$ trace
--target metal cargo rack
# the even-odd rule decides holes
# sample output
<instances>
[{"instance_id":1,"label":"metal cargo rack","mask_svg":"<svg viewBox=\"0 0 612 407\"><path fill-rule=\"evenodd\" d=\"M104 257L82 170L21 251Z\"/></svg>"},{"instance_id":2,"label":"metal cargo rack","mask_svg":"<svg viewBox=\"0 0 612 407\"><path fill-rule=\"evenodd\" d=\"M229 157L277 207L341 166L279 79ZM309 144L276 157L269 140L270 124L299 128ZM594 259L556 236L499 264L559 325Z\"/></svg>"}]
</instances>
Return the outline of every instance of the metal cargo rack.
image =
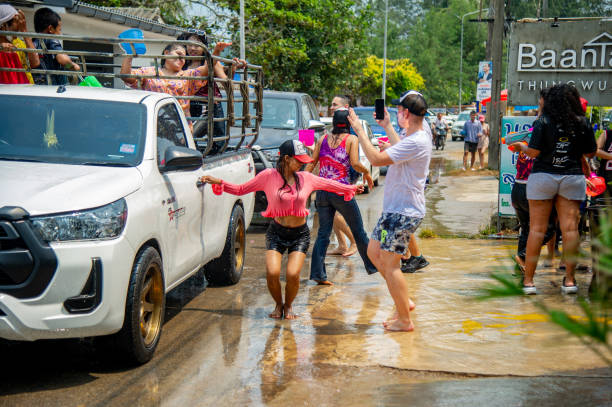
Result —
<instances>
[{"instance_id":1,"label":"metal cargo rack","mask_svg":"<svg viewBox=\"0 0 612 407\"><path fill-rule=\"evenodd\" d=\"M206 85L208 88L207 97L197 96L176 97L178 99L200 101L208 107L220 102L225 102L226 107L223 118L213 118L213 109L207 108L204 117L186 117L193 122L206 122L207 132L206 137L193 138L205 157L212 149L214 142L223 141L223 146L219 150L220 154L229 147L232 139L240 140L230 148L237 150L245 145L248 149L254 145L258 137L263 114L263 71L261 66L249 64L235 71L240 75L240 80L235 80L228 75L227 79L215 78L213 64L219 62L225 64L231 74L238 65L235 61L213 55L206 46L198 42L188 41L149 39L135 39L43 34L44 33L0 31L2 35L21 38L56 39L62 41L69 41L112 45L124 43L130 44L133 57L150 59L155 70L155 75L122 74L118 72L121 65L95 62L88 63L87 58L123 58L131 55L122 53L69 50L49 50L45 48L44 41L40 42L44 49L15 48L14 51L43 54L67 54L82 67L82 71L32 69L26 57L26 64L22 69L0 67L0 71L23 72L46 75L47 83L51 85L51 75L63 75L71 77L71 81L76 84L88 76L94 76L98 78L132 78L141 79L152 78L177 80L177 76L164 76L161 70L160 61L164 59L175 59L180 57L169 55L145 54L136 54L135 43L162 45L176 44L201 46L204 50L202 57L185 56L184 60L204 59L209 67ZM214 122L225 122L225 136L214 136ZM225 94L221 98L215 97L214 84L218 84ZM180 77L180 80L201 80L205 77L187 77ZM234 103L242 103L242 112L235 112ZM240 128L240 134L231 135L231 128ZM114 72L101 72L100 68L112 68ZM240 98L235 98L234 90L239 90ZM251 105L254 105L255 115L251 114ZM238 120L240 125L235 125Z\"/></svg>"}]
</instances>

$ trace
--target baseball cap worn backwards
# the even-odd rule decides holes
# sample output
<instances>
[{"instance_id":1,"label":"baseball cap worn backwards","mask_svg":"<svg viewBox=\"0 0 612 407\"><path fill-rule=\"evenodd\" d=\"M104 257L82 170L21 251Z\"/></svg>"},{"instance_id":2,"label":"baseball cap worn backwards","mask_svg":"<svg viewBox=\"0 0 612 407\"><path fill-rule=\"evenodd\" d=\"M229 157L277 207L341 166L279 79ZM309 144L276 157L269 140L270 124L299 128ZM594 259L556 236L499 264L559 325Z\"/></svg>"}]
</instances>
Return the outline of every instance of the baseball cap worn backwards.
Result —
<instances>
[{"instance_id":1,"label":"baseball cap worn backwards","mask_svg":"<svg viewBox=\"0 0 612 407\"><path fill-rule=\"evenodd\" d=\"M333 126L332 133L335 134L342 134L350 132L350 124L348 119L349 113L348 109L344 108L340 108L335 111L333 116L333 120L332 122Z\"/></svg>"},{"instance_id":2,"label":"baseball cap worn backwards","mask_svg":"<svg viewBox=\"0 0 612 407\"><path fill-rule=\"evenodd\" d=\"M287 155L295 158L302 163L306 164L312 162L313 160L308 154L304 144L297 140L287 140L279 146L279 150L280 156Z\"/></svg>"},{"instance_id":3,"label":"baseball cap worn backwards","mask_svg":"<svg viewBox=\"0 0 612 407\"><path fill-rule=\"evenodd\" d=\"M5 23L11 20L14 16L18 14L17 10L12 6L7 4L1 4L0 7L0 25Z\"/></svg>"},{"instance_id":4,"label":"baseball cap worn backwards","mask_svg":"<svg viewBox=\"0 0 612 407\"><path fill-rule=\"evenodd\" d=\"M428 105L424 98L422 94L414 90L410 90L402 93L399 99L392 99L391 102L394 105L400 105L408 110L412 114L419 116L423 116L427 113Z\"/></svg>"}]
</instances>

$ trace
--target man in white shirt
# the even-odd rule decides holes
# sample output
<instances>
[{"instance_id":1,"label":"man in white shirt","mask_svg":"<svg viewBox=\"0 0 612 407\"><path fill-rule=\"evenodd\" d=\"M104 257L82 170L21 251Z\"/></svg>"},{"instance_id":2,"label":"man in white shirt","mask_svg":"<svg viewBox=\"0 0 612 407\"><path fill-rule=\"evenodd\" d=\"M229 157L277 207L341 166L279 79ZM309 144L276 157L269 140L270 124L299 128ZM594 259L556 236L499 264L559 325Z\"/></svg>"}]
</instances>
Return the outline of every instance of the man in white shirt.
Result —
<instances>
[{"instance_id":1,"label":"man in white shirt","mask_svg":"<svg viewBox=\"0 0 612 407\"><path fill-rule=\"evenodd\" d=\"M431 156L431 136L425 131L423 122L427 109L427 103L420 93L413 91L403 93L399 99L391 102L398 105L398 123L404 130L407 136L400 139L390 123L389 114L385 110L385 118L378 123L386 130L390 143L381 143L381 152L373 146L359 125L358 118L354 111L350 110L349 121L357 134L364 152L371 164L377 166L389 165L385 183L383 206L383 212L372 234L368 248L368 255L385 280L396 307L397 315L383 323L385 329L393 331L412 331L414 326L410 318L410 311L416 306L409 298L407 283L400 268L400 260L408 249L410 237L417 229L425 215L425 199L424 192Z\"/></svg>"}]
</instances>

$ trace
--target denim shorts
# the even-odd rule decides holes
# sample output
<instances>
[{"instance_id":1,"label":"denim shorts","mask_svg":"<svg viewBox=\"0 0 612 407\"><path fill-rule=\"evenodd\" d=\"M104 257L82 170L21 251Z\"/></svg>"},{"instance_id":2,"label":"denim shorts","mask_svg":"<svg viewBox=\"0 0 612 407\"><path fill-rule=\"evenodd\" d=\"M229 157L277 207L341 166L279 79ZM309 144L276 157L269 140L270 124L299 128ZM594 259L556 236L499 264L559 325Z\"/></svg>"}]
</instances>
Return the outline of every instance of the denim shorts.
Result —
<instances>
[{"instance_id":1,"label":"denim shorts","mask_svg":"<svg viewBox=\"0 0 612 407\"><path fill-rule=\"evenodd\" d=\"M581 201L585 200L586 194L586 183L584 175L570 175L552 174L539 172L537 173L531 173L528 179L527 188L527 200L546 200L553 199L557 194L569 200Z\"/></svg>"},{"instance_id":2,"label":"denim shorts","mask_svg":"<svg viewBox=\"0 0 612 407\"><path fill-rule=\"evenodd\" d=\"M275 221L272 221L269 226L266 233L266 249L276 251L282 254L288 250L288 254L296 250L307 254L310 242L310 233L307 224L297 227L286 227L281 225Z\"/></svg>"},{"instance_id":3,"label":"denim shorts","mask_svg":"<svg viewBox=\"0 0 612 407\"><path fill-rule=\"evenodd\" d=\"M379 242L381 249L398 254L404 255L408 248L410 236L414 233L422 221L422 218L412 217L396 213L383 213L372 233L371 238Z\"/></svg>"}]
</instances>

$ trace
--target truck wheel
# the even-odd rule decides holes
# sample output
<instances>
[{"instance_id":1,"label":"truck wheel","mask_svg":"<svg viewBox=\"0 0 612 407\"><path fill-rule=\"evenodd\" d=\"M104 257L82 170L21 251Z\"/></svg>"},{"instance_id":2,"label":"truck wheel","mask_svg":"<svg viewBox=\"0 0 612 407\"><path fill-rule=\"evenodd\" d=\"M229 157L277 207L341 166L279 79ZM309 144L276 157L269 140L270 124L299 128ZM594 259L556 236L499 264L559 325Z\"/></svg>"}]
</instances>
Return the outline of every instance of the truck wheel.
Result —
<instances>
[{"instance_id":1,"label":"truck wheel","mask_svg":"<svg viewBox=\"0 0 612 407\"><path fill-rule=\"evenodd\" d=\"M224 249L220 257L209 262L204 268L206 278L210 284L220 286L231 285L235 284L240 280L243 270L246 241L246 235L244 215L244 211L240 205L235 205L232 212Z\"/></svg>"},{"instance_id":2,"label":"truck wheel","mask_svg":"<svg viewBox=\"0 0 612 407\"><path fill-rule=\"evenodd\" d=\"M165 293L162 262L158 251L150 246L140 250L136 258L131 274L126 303L126 307L123 327L117 334L118 344L132 361L139 364L145 363L151 359L161 336L163 322L165 310Z\"/></svg>"}]
</instances>

